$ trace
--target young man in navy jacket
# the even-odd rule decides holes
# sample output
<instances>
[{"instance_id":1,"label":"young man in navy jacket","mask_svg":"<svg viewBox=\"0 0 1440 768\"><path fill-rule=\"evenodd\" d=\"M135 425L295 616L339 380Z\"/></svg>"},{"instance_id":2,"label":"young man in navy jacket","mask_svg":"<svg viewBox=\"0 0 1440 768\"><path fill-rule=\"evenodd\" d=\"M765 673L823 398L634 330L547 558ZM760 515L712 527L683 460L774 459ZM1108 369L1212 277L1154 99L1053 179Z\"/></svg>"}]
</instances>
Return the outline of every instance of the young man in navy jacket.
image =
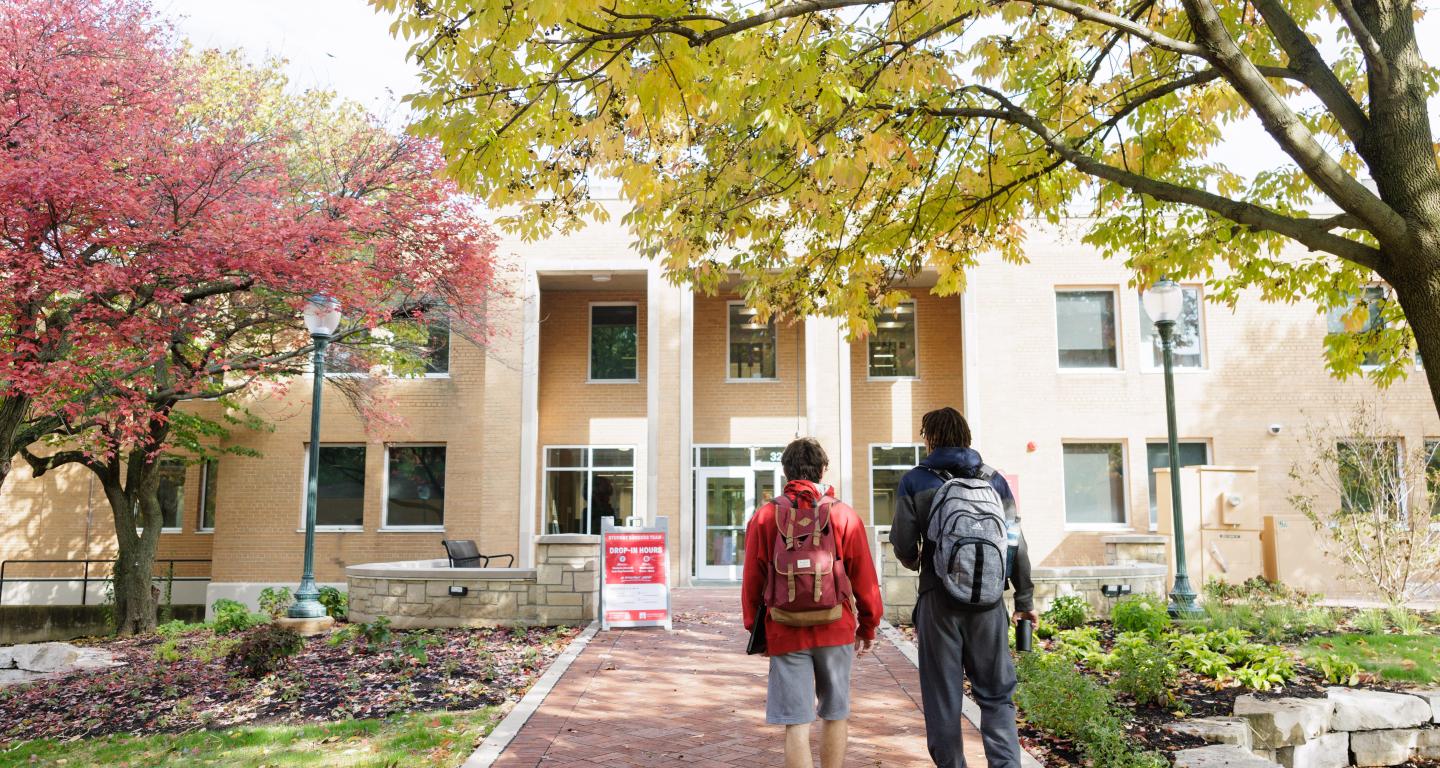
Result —
<instances>
[{"instance_id":1,"label":"young man in navy jacket","mask_svg":"<svg viewBox=\"0 0 1440 768\"><path fill-rule=\"evenodd\" d=\"M1018 520L1013 494L1004 476L986 466L971 446L971 429L958 411L949 407L927 413L922 419L921 432L929 453L920 466L908 472L900 483L890 538L895 554L907 568L920 571L918 600L913 617L918 642L920 678L929 752L938 768L964 768L961 729L964 679L967 675L982 716L980 729L989 768L1018 768L1021 764L1013 694L1016 680L1007 631L1012 619L1036 621L1028 551L1022 534L1010 579L1014 592L1014 615L1007 614L1003 598L990 608L976 609L956 605L939 582L932 563L935 544L926 537L932 500L949 475L977 478L987 475L1005 506L1007 520Z\"/></svg>"}]
</instances>

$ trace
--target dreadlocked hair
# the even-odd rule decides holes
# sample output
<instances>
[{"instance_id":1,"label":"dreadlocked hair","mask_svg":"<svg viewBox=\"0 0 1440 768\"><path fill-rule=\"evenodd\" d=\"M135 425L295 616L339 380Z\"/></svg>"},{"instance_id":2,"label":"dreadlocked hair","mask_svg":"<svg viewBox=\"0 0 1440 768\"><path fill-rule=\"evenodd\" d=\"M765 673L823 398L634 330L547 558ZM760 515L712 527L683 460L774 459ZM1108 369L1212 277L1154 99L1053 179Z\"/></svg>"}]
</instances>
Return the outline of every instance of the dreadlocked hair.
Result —
<instances>
[{"instance_id":1,"label":"dreadlocked hair","mask_svg":"<svg viewBox=\"0 0 1440 768\"><path fill-rule=\"evenodd\" d=\"M921 419L921 435L934 447L953 447L966 448L971 445L972 437L970 427L962 414L950 406L926 413Z\"/></svg>"}]
</instances>

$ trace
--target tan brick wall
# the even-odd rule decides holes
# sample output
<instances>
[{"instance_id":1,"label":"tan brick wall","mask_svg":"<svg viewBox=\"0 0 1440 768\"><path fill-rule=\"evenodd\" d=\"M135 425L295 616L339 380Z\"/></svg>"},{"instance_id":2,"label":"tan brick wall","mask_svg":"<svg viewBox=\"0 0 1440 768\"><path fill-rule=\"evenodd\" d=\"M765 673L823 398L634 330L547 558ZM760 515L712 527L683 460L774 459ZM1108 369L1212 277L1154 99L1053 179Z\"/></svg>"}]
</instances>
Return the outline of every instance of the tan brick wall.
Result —
<instances>
[{"instance_id":1,"label":"tan brick wall","mask_svg":"<svg viewBox=\"0 0 1440 768\"><path fill-rule=\"evenodd\" d=\"M694 440L696 444L737 445L784 445L802 429L805 406L805 369L803 355L803 324L797 323L777 323L776 380L728 381L728 301L739 297L729 296L710 297L697 295L695 299L693 356L694 386Z\"/></svg>"}]
</instances>

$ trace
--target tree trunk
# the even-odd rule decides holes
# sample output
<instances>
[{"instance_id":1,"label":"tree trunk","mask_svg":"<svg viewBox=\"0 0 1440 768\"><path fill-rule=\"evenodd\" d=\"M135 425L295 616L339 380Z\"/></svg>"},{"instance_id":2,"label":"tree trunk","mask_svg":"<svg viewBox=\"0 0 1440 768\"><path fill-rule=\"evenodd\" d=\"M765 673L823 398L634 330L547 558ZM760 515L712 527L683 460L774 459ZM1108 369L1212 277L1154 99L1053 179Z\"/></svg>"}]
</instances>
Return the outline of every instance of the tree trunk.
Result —
<instances>
[{"instance_id":1,"label":"tree trunk","mask_svg":"<svg viewBox=\"0 0 1440 768\"><path fill-rule=\"evenodd\" d=\"M121 459L111 459L106 473L98 473L115 521L118 548L113 583L115 630L117 635L132 635L152 631L156 624L156 601L154 593L153 574L162 516L158 500L158 462L152 462L126 473L119 468L127 462ZM127 474L131 482L122 484L121 478Z\"/></svg>"},{"instance_id":2,"label":"tree trunk","mask_svg":"<svg viewBox=\"0 0 1440 768\"><path fill-rule=\"evenodd\" d=\"M1424 367L1422 375L1426 375L1433 402L1440 413L1440 244L1431 249L1434 253L1413 253L1409 257L1415 265L1428 265L1390 280L1415 338Z\"/></svg>"},{"instance_id":3,"label":"tree trunk","mask_svg":"<svg viewBox=\"0 0 1440 768\"><path fill-rule=\"evenodd\" d=\"M29 407L30 397L17 394L9 394L0 399L0 490L4 487L5 481L9 474L15 457L23 446L18 443Z\"/></svg>"}]
</instances>

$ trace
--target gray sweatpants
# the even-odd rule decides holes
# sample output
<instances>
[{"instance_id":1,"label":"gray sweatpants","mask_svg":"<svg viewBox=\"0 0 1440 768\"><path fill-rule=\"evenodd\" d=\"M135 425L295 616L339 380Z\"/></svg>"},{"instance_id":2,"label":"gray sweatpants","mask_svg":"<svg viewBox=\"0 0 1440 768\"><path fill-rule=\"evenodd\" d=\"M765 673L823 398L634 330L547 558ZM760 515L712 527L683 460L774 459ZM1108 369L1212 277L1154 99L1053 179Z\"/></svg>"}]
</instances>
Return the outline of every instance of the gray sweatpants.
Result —
<instances>
[{"instance_id":1,"label":"gray sweatpants","mask_svg":"<svg viewBox=\"0 0 1440 768\"><path fill-rule=\"evenodd\" d=\"M1013 694L1017 680L1008 641L1009 618L1004 600L984 612L965 612L958 610L936 589L920 596L913 615L918 642L919 672L930 757L939 768L965 768L961 726L965 676L970 678L972 692L981 712L980 730L989 768L1018 768L1021 764Z\"/></svg>"}]
</instances>

